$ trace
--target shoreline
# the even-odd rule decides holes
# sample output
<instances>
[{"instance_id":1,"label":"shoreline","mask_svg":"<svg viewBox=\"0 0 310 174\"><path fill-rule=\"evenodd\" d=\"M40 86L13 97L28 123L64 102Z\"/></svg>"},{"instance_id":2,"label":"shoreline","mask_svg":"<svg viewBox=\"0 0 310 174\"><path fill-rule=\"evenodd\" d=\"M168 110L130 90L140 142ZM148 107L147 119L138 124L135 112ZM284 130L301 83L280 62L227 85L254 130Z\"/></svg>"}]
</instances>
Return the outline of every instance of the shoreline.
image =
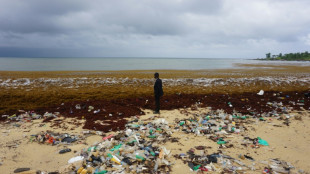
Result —
<instances>
[{"instance_id":1,"label":"shoreline","mask_svg":"<svg viewBox=\"0 0 310 174\"><path fill-rule=\"evenodd\" d=\"M202 151L194 148L196 146L207 147L208 155L216 153L240 161L245 165L233 164L228 170L241 169L251 173L262 173L265 167L271 166L270 160L277 158L293 165L292 172L302 171L310 173L309 158L310 152L308 146L310 139L306 136L310 133L307 128L310 124L310 100L309 96L310 72L309 67L283 66L270 65L269 69L261 68L262 65L242 65L249 66L254 69L195 71L161 71L159 76L163 79L165 95L161 98L161 115L151 114L154 106L153 91L153 71L89 72L0 72L0 85L0 94L1 98L0 115L7 113L10 120L6 116L0 118L2 136L0 146L1 154L6 154L0 157L0 170L9 173L20 167L30 167L34 174L38 170L52 172L68 173L73 167L77 168L81 167L83 163L68 164L68 160L80 155L90 147L103 143L113 142L113 147L118 144L113 140L103 140L103 138L112 134L116 136L124 136L124 130L129 128L136 131L140 138L161 148L165 147L172 153L164 158L171 164L165 167L173 173L194 173L187 163L181 157L193 149L196 155L200 155ZM77 143L52 145L45 143L32 142L32 137L43 132L53 132L65 134L72 134L82 138ZM147 132L134 126L140 125L144 127L157 120L164 122L164 118L169 124L162 127L171 131L170 138L162 140L149 138ZM199 117L205 119L206 115L212 115L210 123L221 125L222 131L214 127L215 132L211 133L205 132L198 135L191 131L191 125L198 125ZM252 148L248 138L252 139L260 136L271 144L267 147ZM219 158L217 163L213 163L217 170L210 168L213 172L225 172L224 162ZM102 167L111 172L123 167L113 163ZM217 144L218 138L223 138L229 143L224 146ZM240 132L229 132L229 125L235 125ZM58 154L59 150L71 148L73 151L63 154ZM239 158L240 154L252 157L255 161ZM183 127L179 126L182 119L186 123ZM156 129L157 134L168 135ZM263 95L256 94L261 90L265 90ZM82 132L93 132L94 134L86 135ZM148 172L155 167L150 165ZM110 149L102 149L102 153ZM178 140L173 142L168 140ZM101 154L106 158L106 154Z\"/></svg>"},{"instance_id":2,"label":"shoreline","mask_svg":"<svg viewBox=\"0 0 310 174\"><path fill-rule=\"evenodd\" d=\"M43 72L8 72L0 71L0 114L9 114L20 109L27 110L52 106L74 101L95 100L107 100L133 98L151 96L153 95L153 70L143 71L139 69L134 71L65 71ZM310 68L306 66L260 65L244 64L238 65L241 69L219 70L194 70L196 71L170 70L160 71L160 77L163 81L165 95L173 95L178 93L189 94L208 94L217 93L228 94L247 92L258 92L259 90L270 91L305 91L310 90Z\"/></svg>"},{"instance_id":3,"label":"shoreline","mask_svg":"<svg viewBox=\"0 0 310 174\"><path fill-rule=\"evenodd\" d=\"M301 60L303 59L297 60L292 60L278 59L270 59L262 58L259 58L255 59L249 59L252 60L269 61L277 61L290 62L294 61L299 62L310 62L310 60Z\"/></svg>"}]
</instances>

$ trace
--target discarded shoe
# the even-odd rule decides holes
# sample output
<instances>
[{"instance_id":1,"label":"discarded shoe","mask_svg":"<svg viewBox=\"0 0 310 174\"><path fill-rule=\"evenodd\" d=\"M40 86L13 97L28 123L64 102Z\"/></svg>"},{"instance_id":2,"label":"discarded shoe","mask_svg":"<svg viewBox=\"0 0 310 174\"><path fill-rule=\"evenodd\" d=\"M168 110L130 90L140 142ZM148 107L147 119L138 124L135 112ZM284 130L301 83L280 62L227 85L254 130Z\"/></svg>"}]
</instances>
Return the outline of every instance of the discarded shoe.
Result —
<instances>
[{"instance_id":1,"label":"discarded shoe","mask_svg":"<svg viewBox=\"0 0 310 174\"><path fill-rule=\"evenodd\" d=\"M64 149L59 151L59 154L63 154L69 152L71 152L71 149L67 148L69 149Z\"/></svg>"}]
</instances>

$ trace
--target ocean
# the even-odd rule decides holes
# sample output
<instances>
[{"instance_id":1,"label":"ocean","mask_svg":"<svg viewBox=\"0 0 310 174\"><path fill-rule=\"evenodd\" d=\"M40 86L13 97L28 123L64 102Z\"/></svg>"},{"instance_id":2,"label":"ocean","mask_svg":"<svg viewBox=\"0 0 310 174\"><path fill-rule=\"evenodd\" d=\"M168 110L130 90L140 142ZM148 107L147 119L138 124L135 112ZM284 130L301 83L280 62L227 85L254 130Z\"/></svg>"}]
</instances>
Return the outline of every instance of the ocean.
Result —
<instances>
[{"instance_id":1,"label":"ocean","mask_svg":"<svg viewBox=\"0 0 310 174\"><path fill-rule=\"evenodd\" d=\"M216 69L226 69L237 68L236 64L261 64L259 63L278 64L283 63L283 62L261 61L257 60L230 58L16 58L0 57L0 71L84 71L125 70L193 70ZM287 64L295 64L306 65L310 66L310 62L285 62Z\"/></svg>"}]
</instances>

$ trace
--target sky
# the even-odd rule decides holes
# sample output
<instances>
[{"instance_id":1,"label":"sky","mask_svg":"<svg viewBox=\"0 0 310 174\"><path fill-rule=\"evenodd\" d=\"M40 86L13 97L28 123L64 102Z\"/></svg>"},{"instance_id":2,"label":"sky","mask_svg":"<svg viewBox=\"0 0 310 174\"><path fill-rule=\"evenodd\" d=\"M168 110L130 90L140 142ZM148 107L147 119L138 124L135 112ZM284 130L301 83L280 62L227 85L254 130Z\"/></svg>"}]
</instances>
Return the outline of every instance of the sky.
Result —
<instances>
[{"instance_id":1,"label":"sky","mask_svg":"<svg viewBox=\"0 0 310 174\"><path fill-rule=\"evenodd\" d=\"M304 0L113 0L51 0L0 0L0 57L164 57L197 58L256 58L265 57L266 53L271 52L271 54L310 51L310 0Z\"/></svg>"}]
</instances>

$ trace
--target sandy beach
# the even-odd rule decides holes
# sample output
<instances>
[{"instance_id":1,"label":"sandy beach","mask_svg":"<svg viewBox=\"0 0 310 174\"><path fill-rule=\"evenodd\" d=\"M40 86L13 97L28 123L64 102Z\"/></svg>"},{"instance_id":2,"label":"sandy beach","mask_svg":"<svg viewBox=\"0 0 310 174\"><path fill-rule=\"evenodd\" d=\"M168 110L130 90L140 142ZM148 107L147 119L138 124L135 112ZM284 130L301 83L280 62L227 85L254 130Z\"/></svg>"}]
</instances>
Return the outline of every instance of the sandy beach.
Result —
<instances>
[{"instance_id":1,"label":"sandy beach","mask_svg":"<svg viewBox=\"0 0 310 174\"><path fill-rule=\"evenodd\" d=\"M197 170L201 173L230 173L224 168L232 163L230 169L237 173L262 173L265 167L270 167L272 159L276 159L290 166L290 173L309 173L310 140L309 136L310 114L309 98L306 94L309 90L309 68L284 66L273 66L268 70L252 64L251 69L243 68L232 70L200 71L161 71L165 94L161 101L162 105L161 115L151 113L154 106L152 94L153 80L149 78L154 71L76 72L1 72L1 118L0 169L2 173L12 173L19 168L31 168L26 173L46 172L75 173L77 169L71 170L73 166L81 167L81 163L68 164L68 160L79 155L90 147L113 140L104 140L103 137L121 135L130 128L130 123L134 120L140 126L131 130L142 131L138 128L160 120L165 120L165 131L169 130L168 141L158 141L147 138L148 134L137 132L138 137L150 142L161 148L165 147L170 153L164 156L169 161L168 169L162 169L170 173L198 173L190 167L190 153L197 155L208 154L218 154L218 163L213 163L213 168L208 171ZM78 138L76 142L53 144L35 141L35 137L46 132L59 135L73 135ZM205 132L201 129L199 134L193 127L193 132L187 131L193 123L203 126L198 120L211 114L210 122L223 125L210 133ZM251 140L260 137L268 142L269 146L253 146ZM121 166L112 167L105 165L105 169L111 173L117 171ZM228 143L221 145L217 143L221 137ZM62 154L58 151L68 148L72 151ZM239 114L244 119L236 118L228 118ZM222 118L218 118L220 109L223 111ZM238 132L229 129L232 124ZM261 90L265 90L263 95L256 94ZM182 120L187 124L180 127ZM206 150L197 149L200 145ZM149 173L150 169L140 172ZM34 115L42 117L34 119ZM131 169L132 174L137 169ZM93 133L84 133L88 131L93 131ZM160 135L165 133L156 131ZM31 110L32 116L28 117ZM28 116L18 117L23 114ZM244 158L245 155L252 159Z\"/></svg>"},{"instance_id":2,"label":"sandy beach","mask_svg":"<svg viewBox=\"0 0 310 174\"><path fill-rule=\"evenodd\" d=\"M310 143L309 132L310 116L309 111L291 112L293 116L301 116L302 120L298 120L292 119L290 126L284 125L282 121L271 118L264 122L255 122L255 120L248 120L249 123L245 125L249 130L239 134L233 134L227 137L234 146L231 148L218 149L218 144L203 136L197 136L193 134L185 134L179 131L173 132L173 137L180 138L178 143L167 143L162 145L171 150L172 156L187 152L188 150L197 146L209 146L208 153L214 153L221 150L226 154L238 159L238 154L247 154L255 159L255 161L245 160L241 160L245 163L250 164L255 163L255 170L246 172L247 173L261 173L265 165L260 161L268 161L269 159L276 158L290 162L296 169L291 172L296 173L300 170L310 173L309 160L310 150L307 145ZM95 143L102 141L102 136L96 135L92 135L87 137L76 144L68 145L59 145L39 144L36 142L30 142L29 137L42 131L50 130L61 133L66 133L78 135L83 135L81 126L76 126L69 123L76 120L62 118L63 120L62 125L69 127L65 129L56 127L51 127L51 123L42 123L42 120L36 120L30 123L21 123L1 124L1 135L1 171L5 173L12 173L16 168L25 167L29 167L35 171L39 170L49 172L62 171L68 164L68 160L76 155L82 148L87 148ZM174 123L175 118L184 119L196 114L207 113L208 110L201 108L195 111L181 109L161 112L160 116L154 117L150 110L145 110L146 114L140 117L141 120L146 122L161 118L163 118L170 123ZM254 148L241 146L242 139L247 136L252 137L261 136L271 145L268 147ZM172 173L193 173L188 166L179 159L172 158L172 161L176 163L172 167ZM62 154L58 154L59 150L69 147L73 152ZM117 132L110 132L105 134L117 134ZM196 153L200 153L198 149Z\"/></svg>"},{"instance_id":3,"label":"sandy beach","mask_svg":"<svg viewBox=\"0 0 310 174\"><path fill-rule=\"evenodd\" d=\"M0 174L214 174L310 174L310 16L310 0L183 0L165 1L149 0L111 1L59 0L53 1L31 0L0 0Z\"/></svg>"}]
</instances>

